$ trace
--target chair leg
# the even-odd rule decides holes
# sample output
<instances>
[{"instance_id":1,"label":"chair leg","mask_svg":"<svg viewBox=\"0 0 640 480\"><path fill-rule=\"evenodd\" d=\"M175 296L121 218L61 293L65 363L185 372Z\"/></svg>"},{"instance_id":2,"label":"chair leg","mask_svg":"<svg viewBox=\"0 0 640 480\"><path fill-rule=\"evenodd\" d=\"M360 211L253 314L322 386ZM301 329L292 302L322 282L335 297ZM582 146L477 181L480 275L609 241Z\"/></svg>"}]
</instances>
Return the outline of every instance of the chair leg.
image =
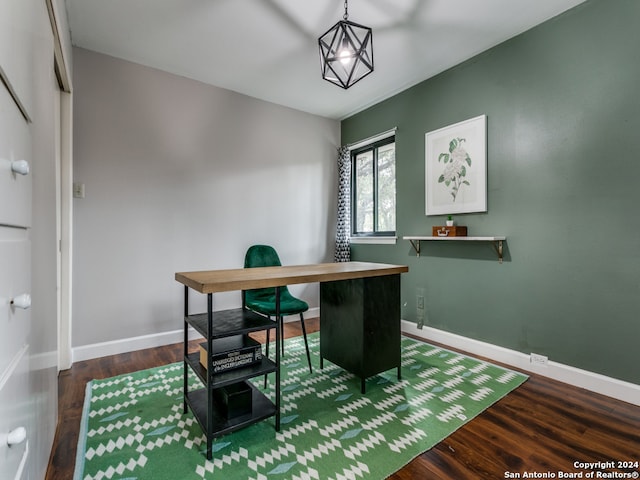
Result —
<instances>
[{"instance_id":1,"label":"chair leg","mask_svg":"<svg viewBox=\"0 0 640 480\"><path fill-rule=\"evenodd\" d=\"M303 314L301 313L300 312L300 317L303 334L308 362L310 373L314 373L312 371L312 367L311 363L310 354L307 338L306 331Z\"/></svg>"}]
</instances>

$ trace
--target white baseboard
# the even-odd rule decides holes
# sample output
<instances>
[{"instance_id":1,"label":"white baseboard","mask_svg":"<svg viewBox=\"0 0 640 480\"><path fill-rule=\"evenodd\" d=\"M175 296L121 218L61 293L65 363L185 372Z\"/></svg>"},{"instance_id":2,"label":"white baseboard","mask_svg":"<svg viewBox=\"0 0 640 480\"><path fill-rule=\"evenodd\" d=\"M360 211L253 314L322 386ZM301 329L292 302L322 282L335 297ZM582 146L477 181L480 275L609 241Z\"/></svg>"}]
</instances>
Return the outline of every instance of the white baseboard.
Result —
<instances>
[{"instance_id":1,"label":"white baseboard","mask_svg":"<svg viewBox=\"0 0 640 480\"><path fill-rule=\"evenodd\" d=\"M72 348L72 358L73 362L86 360L124 353L139 350L178 343L183 341L183 329L147 335L99 343L76 347ZM319 308L315 307L308 310L304 315L305 319L319 317ZM200 334L191 328L189 330L189 340L202 338ZM285 322L299 320L299 316L295 316L285 317Z\"/></svg>"},{"instance_id":2,"label":"white baseboard","mask_svg":"<svg viewBox=\"0 0 640 480\"><path fill-rule=\"evenodd\" d=\"M88 360L113 355L166 345L183 342L183 329L173 331L128 338L76 347L72 348L72 358L73 362ZM196 331L190 328L189 331L189 340L201 337Z\"/></svg>"},{"instance_id":3,"label":"white baseboard","mask_svg":"<svg viewBox=\"0 0 640 480\"><path fill-rule=\"evenodd\" d=\"M607 396L640 406L640 385L638 385L559 363L551 361L546 365L538 365L530 363L530 356L520 352L429 327L418 329L416 323L402 320L402 331L428 341L433 341L499 362L503 363L522 370L540 375Z\"/></svg>"}]
</instances>

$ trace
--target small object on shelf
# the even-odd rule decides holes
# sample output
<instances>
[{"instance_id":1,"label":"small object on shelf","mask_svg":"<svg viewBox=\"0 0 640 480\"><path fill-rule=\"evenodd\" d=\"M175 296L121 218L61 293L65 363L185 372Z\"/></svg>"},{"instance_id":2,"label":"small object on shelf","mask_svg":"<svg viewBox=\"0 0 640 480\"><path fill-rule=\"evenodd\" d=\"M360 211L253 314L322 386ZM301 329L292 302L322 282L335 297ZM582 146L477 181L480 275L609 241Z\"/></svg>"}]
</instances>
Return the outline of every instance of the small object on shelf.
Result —
<instances>
[{"instance_id":1,"label":"small object on shelf","mask_svg":"<svg viewBox=\"0 0 640 480\"><path fill-rule=\"evenodd\" d=\"M452 216L450 215L449 214L446 221L446 225L448 226L452 226L454 225L454 221Z\"/></svg>"},{"instance_id":2,"label":"small object on shelf","mask_svg":"<svg viewBox=\"0 0 640 480\"><path fill-rule=\"evenodd\" d=\"M213 344L213 354L212 359L213 373L225 371L257 363L262 360L262 351L260 343L247 335L235 335L233 336L225 337L212 340ZM206 369L208 368L207 355L207 342L200 343L200 363Z\"/></svg>"},{"instance_id":3,"label":"small object on shelf","mask_svg":"<svg viewBox=\"0 0 640 480\"><path fill-rule=\"evenodd\" d=\"M467 237L467 226L432 226L432 235L439 237Z\"/></svg>"},{"instance_id":4,"label":"small object on shelf","mask_svg":"<svg viewBox=\"0 0 640 480\"><path fill-rule=\"evenodd\" d=\"M219 408L219 412L228 419L252 413L252 389L246 381L242 381L219 388L213 390L213 396Z\"/></svg>"}]
</instances>

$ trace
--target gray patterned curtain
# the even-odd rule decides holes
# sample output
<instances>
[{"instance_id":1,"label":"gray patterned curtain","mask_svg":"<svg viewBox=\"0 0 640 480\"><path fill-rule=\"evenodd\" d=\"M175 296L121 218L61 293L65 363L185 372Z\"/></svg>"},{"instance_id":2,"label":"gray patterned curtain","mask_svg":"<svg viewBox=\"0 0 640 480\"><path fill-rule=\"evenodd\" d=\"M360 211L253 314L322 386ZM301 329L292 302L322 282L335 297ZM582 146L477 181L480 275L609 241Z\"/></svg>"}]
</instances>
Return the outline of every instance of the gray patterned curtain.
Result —
<instances>
[{"instance_id":1,"label":"gray patterned curtain","mask_svg":"<svg viewBox=\"0 0 640 480\"><path fill-rule=\"evenodd\" d=\"M334 262L345 262L350 261L350 183L351 164L350 157L350 152L348 147L344 146L338 149L338 170L339 174L338 195L338 203L336 237L336 241Z\"/></svg>"}]
</instances>

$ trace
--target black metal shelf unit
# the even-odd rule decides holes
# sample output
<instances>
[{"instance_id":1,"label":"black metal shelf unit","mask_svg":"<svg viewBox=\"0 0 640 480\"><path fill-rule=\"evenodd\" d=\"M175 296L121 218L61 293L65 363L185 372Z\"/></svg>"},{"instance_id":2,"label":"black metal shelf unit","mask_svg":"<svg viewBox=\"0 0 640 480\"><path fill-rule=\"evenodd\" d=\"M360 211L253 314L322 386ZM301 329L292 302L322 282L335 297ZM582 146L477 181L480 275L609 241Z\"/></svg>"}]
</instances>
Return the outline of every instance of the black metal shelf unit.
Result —
<instances>
[{"instance_id":1,"label":"black metal shelf unit","mask_svg":"<svg viewBox=\"0 0 640 480\"><path fill-rule=\"evenodd\" d=\"M280 431L280 339L281 333L278 322L242 308L214 312L214 318L212 294L207 294L207 313L189 314L189 287L185 285L184 290L184 413L190 407L207 438L207 459L212 460L212 442L214 438L224 435L275 415L275 430ZM231 370L214 373L212 362L213 352L213 339L266 330L272 328L276 329L276 355L275 362L264 356L260 362ZM214 399L214 390L253 378L275 372L275 403L254 386L248 383L251 389L252 405L251 412L229 418L221 412ZM208 364L206 369L201 365L199 353L188 354L188 329L190 325L206 339ZM188 378L189 369L193 371L203 384L204 388L189 391Z\"/></svg>"}]
</instances>

